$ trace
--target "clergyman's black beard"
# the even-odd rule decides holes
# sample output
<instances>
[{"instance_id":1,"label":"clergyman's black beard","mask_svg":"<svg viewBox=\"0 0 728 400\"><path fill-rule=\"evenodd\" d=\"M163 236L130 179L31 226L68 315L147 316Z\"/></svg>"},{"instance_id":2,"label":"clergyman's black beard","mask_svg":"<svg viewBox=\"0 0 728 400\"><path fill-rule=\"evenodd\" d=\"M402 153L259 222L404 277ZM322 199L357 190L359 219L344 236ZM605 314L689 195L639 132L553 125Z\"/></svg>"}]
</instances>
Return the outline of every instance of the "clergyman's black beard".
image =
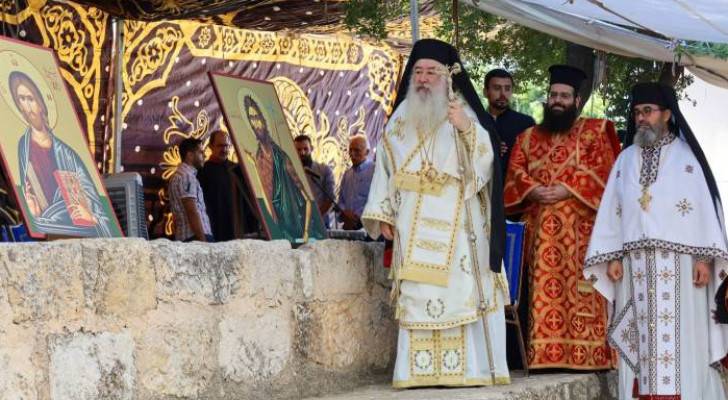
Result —
<instances>
[{"instance_id":1,"label":"clergyman's black beard","mask_svg":"<svg viewBox=\"0 0 728 400\"><path fill-rule=\"evenodd\" d=\"M578 117L578 111L575 103L560 112L556 112L546 104L544 104L544 113L543 120L540 125L544 129L549 132L556 133L566 132L570 130Z\"/></svg>"},{"instance_id":2,"label":"clergyman's black beard","mask_svg":"<svg viewBox=\"0 0 728 400\"><path fill-rule=\"evenodd\" d=\"M303 165L306 167L311 167L313 163L313 160L311 155L305 155L307 156L302 156L300 157Z\"/></svg>"}]
</instances>

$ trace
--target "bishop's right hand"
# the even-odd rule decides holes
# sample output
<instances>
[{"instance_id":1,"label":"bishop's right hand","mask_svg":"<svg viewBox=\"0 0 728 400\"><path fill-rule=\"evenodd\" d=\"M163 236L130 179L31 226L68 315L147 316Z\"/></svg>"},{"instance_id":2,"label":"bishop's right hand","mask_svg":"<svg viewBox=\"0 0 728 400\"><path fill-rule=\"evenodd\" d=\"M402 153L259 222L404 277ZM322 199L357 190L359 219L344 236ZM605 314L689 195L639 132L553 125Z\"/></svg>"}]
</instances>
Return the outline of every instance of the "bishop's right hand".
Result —
<instances>
[{"instance_id":1,"label":"bishop's right hand","mask_svg":"<svg viewBox=\"0 0 728 400\"><path fill-rule=\"evenodd\" d=\"M454 100L449 102L448 107L448 119L451 124L460 132L465 132L470 128L473 123L471 119L467 115L464 110L461 100Z\"/></svg>"},{"instance_id":2,"label":"bishop's right hand","mask_svg":"<svg viewBox=\"0 0 728 400\"><path fill-rule=\"evenodd\" d=\"M389 224L384 222L380 222L380 228L382 236L387 240L393 240L394 237L393 232L393 226Z\"/></svg>"}]
</instances>

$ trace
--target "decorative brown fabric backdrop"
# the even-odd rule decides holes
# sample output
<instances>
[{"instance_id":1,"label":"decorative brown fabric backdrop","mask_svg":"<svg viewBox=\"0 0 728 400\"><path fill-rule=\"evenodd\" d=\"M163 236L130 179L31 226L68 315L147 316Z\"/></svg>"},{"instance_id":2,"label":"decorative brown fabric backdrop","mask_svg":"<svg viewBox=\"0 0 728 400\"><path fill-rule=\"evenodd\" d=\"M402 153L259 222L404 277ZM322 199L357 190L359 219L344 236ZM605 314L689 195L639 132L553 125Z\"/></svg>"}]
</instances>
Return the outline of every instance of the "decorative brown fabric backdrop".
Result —
<instances>
[{"instance_id":1,"label":"decorative brown fabric backdrop","mask_svg":"<svg viewBox=\"0 0 728 400\"><path fill-rule=\"evenodd\" d=\"M208 16L194 14L196 18L225 24L195 21L168 21L146 22L126 20L124 24L122 143L121 161L124 170L142 173L151 236L171 234L171 220L166 209L164 187L180 160L174 145L185 137L205 138L214 129L226 129L208 77L208 71L217 71L249 78L273 81L277 89L293 135L304 134L311 136L315 149L313 158L332 166L338 181L350 162L346 153L349 135L366 133L375 147L391 108L402 62L401 56L385 45L372 45L344 35L308 35L289 30L279 33L241 29L229 25L253 23L279 30L290 22L296 30L315 24L325 28L330 16L333 27L341 10L337 1L315 2L290 1L268 2L244 1L245 7L232 11L207 7L208 13L228 11L222 15ZM63 76L72 91L76 108L82 117L90 148L100 170L111 170L118 153L104 159L104 149L115 149L114 137L104 142L105 113L107 106L112 36L111 17L105 11L68 1L38 0L19 0L17 6L0 1L0 33L53 48L59 58ZM155 1L102 2L106 10L151 19L174 15L182 18L202 3L223 5L223 1ZM186 4L182 9L169 9L162 13L142 7L133 12L131 7L142 3Z\"/></svg>"},{"instance_id":2,"label":"decorative brown fabric backdrop","mask_svg":"<svg viewBox=\"0 0 728 400\"><path fill-rule=\"evenodd\" d=\"M401 65L400 56L387 47L376 47L345 36L304 35L255 31L189 21L168 22L127 22L125 31L123 125L123 164L125 171L138 171L144 176L151 232L155 236L171 233L170 217L166 212L164 187L180 160L174 144L187 137L206 138L210 131L226 128L207 73L216 71L248 78L271 81L275 84L293 135L308 134L313 140L315 160L329 164L333 169L338 180L349 165L347 150L349 136L359 133L368 134L374 146L384 126L385 117L391 110L397 78Z\"/></svg>"}]
</instances>

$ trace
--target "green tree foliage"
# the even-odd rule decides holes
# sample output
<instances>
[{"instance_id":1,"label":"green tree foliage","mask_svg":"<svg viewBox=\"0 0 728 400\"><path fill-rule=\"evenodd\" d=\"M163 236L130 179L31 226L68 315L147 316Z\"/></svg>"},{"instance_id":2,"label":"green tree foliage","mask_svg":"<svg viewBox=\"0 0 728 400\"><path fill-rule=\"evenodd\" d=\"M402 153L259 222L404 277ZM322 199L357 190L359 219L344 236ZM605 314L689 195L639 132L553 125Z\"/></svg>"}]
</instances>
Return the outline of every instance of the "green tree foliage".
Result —
<instances>
[{"instance_id":1,"label":"green tree foliage","mask_svg":"<svg viewBox=\"0 0 728 400\"><path fill-rule=\"evenodd\" d=\"M693 55L714 57L723 60L728 60L728 43L719 43L697 42L687 42L681 46L680 50Z\"/></svg>"},{"instance_id":2,"label":"green tree foliage","mask_svg":"<svg viewBox=\"0 0 728 400\"><path fill-rule=\"evenodd\" d=\"M665 71L672 69L672 64L633 58L627 58L615 55L609 54L606 61L606 72L604 80L600 86L599 93L604 99L606 104L605 116L616 122L619 127L623 127L628 108L628 97L632 86L640 82L660 80ZM682 95L686 87L693 82L692 76L681 74L674 85L678 95Z\"/></svg>"},{"instance_id":3,"label":"green tree foliage","mask_svg":"<svg viewBox=\"0 0 728 400\"><path fill-rule=\"evenodd\" d=\"M486 13L476 8L459 3L458 8L458 28L459 36L457 46L476 87L482 88L483 77L490 68L503 67L512 72L516 82L515 107L538 118L541 114L548 82L548 66L566 61L568 42ZM632 85L639 82L659 80L671 66L664 63L607 54L605 58L605 75L584 109L586 115L610 118L623 128L628 105L628 95ZM409 4L408 0L377 1L373 0L355 0L348 2L346 24L351 29L361 34L380 39L386 37L386 18L406 17ZM453 0L433 0L435 9L442 18L442 24L436 33L440 39L454 43L456 29L453 19ZM681 74L682 70L677 69L679 77L674 85L679 94L692 82L692 78ZM707 52L728 51L728 47L692 46L690 50Z\"/></svg>"},{"instance_id":4,"label":"green tree foliage","mask_svg":"<svg viewBox=\"0 0 728 400\"><path fill-rule=\"evenodd\" d=\"M491 65L497 65L510 70L517 81L525 83L548 81L548 66L565 59L567 42L537 31L513 24L508 21L486 13L476 8L460 4L458 25L459 29L459 43L457 43L461 56L467 62L474 79L481 80ZM438 0L435 4L436 9L442 17L442 24L437 33L440 38L450 42L454 41L455 27L452 17L452 1Z\"/></svg>"},{"instance_id":5,"label":"green tree foliage","mask_svg":"<svg viewBox=\"0 0 728 400\"><path fill-rule=\"evenodd\" d=\"M377 39L384 39L387 37L386 26L387 21L402 17L406 17L409 7L409 0L350 0L344 3L345 11L344 23L349 29L362 35Z\"/></svg>"}]
</instances>

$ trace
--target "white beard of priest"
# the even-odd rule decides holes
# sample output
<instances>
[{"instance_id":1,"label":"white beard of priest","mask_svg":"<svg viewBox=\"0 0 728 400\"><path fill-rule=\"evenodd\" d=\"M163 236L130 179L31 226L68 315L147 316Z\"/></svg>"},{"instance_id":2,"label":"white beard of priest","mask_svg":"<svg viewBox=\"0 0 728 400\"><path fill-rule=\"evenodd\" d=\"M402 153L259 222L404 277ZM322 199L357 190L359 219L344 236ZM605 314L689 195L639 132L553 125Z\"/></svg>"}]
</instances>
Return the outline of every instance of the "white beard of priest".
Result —
<instances>
[{"instance_id":1,"label":"white beard of priest","mask_svg":"<svg viewBox=\"0 0 728 400\"><path fill-rule=\"evenodd\" d=\"M372 238L382 236L395 242L392 270L393 294L399 326L398 351L393 380L394 388L425 386L472 386L510 383L506 354L504 306L509 299L506 278L501 266L505 233L501 178L498 157L493 151L493 143L500 143L494 132L484 129L485 111L465 71L452 74L453 90L457 91L457 99L449 100L448 67L461 63L455 49L447 43L427 38L416 43L408 61L392 115L376 150L376 165L368 200L362 216L363 225Z\"/></svg>"},{"instance_id":2,"label":"white beard of priest","mask_svg":"<svg viewBox=\"0 0 728 400\"><path fill-rule=\"evenodd\" d=\"M728 329L712 320L713 297L728 268L728 252L720 198L715 180L703 152L678 107L674 89L655 83L643 83L633 87L628 139L633 138L634 144L622 151L612 169L599 209L586 258L584 275L594 281L594 286L614 307L610 325L609 341L619 354L619 399L646 398L725 400L719 362L728 352Z\"/></svg>"}]
</instances>

